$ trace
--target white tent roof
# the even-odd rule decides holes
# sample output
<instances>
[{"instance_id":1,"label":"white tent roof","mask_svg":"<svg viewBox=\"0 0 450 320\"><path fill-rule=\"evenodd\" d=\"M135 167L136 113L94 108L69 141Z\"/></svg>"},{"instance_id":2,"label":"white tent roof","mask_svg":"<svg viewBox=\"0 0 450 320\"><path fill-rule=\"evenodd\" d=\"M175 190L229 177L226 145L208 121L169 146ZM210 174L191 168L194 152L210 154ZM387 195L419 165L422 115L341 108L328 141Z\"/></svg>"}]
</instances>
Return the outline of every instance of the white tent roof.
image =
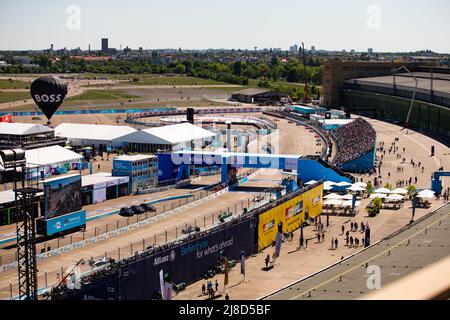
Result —
<instances>
[{"instance_id":1,"label":"white tent roof","mask_svg":"<svg viewBox=\"0 0 450 320\"><path fill-rule=\"evenodd\" d=\"M433 198L435 194L434 191L426 189L421 191L417 194L417 197L422 198Z\"/></svg>"},{"instance_id":2,"label":"white tent roof","mask_svg":"<svg viewBox=\"0 0 450 320\"><path fill-rule=\"evenodd\" d=\"M101 125L89 124L67 123L63 123L55 128L55 135L74 139L99 140L111 141L128 134L136 131L137 130L129 126L113 125Z\"/></svg>"},{"instance_id":3,"label":"white tent roof","mask_svg":"<svg viewBox=\"0 0 450 320\"><path fill-rule=\"evenodd\" d=\"M367 184L366 182L357 182L355 183L351 186L360 187L366 188Z\"/></svg>"},{"instance_id":4,"label":"white tent roof","mask_svg":"<svg viewBox=\"0 0 450 320\"><path fill-rule=\"evenodd\" d=\"M331 186L336 185L336 183L332 181L327 180L327 181L324 182L324 185L328 185Z\"/></svg>"},{"instance_id":5,"label":"white tent roof","mask_svg":"<svg viewBox=\"0 0 450 320\"><path fill-rule=\"evenodd\" d=\"M48 132L52 132L54 130L53 129L46 126L40 124L20 123L14 123L0 122L0 134L19 135L24 135L31 134Z\"/></svg>"},{"instance_id":6,"label":"white tent roof","mask_svg":"<svg viewBox=\"0 0 450 320\"><path fill-rule=\"evenodd\" d=\"M344 201L342 204L342 206L351 207L352 205L352 200L347 200L349 201ZM355 201L355 207L358 207L360 205L360 201Z\"/></svg>"},{"instance_id":7,"label":"white tent roof","mask_svg":"<svg viewBox=\"0 0 450 320\"><path fill-rule=\"evenodd\" d=\"M339 195L335 193L331 193L323 197L323 199L339 199L343 198Z\"/></svg>"},{"instance_id":8,"label":"white tent roof","mask_svg":"<svg viewBox=\"0 0 450 320\"><path fill-rule=\"evenodd\" d=\"M387 195L382 193L374 193L370 195L370 198L378 198L382 199L387 197Z\"/></svg>"},{"instance_id":9,"label":"white tent roof","mask_svg":"<svg viewBox=\"0 0 450 320\"><path fill-rule=\"evenodd\" d=\"M386 188L379 188L375 190L375 193L379 193L388 194L392 193L391 190L390 190Z\"/></svg>"},{"instance_id":10,"label":"white tent roof","mask_svg":"<svg viewBox=\"0 0 450 320\"><path fill-rule=\"evenodd\" d=\"M335 185L340 187L351 186L352 184L348 182L344 181L342 181L340 182L335 184Z\"/></svg>"},{"instance_id":11,"label":"white tent roof","mask_svg":"<svg viewBox=\"0 0 450 320\"><path fill-rule=\"evenodd\" d=\"M51 146L37 149L25 150L25 155L27 163L27 167L33 167L42 166L60 163L64 162L77 161L83 158L83 156L65 148L57 145Z\"/></svg>"},{"instance_id":12,"label":"white tent roof","mask_svg":"<svg viewBox=\"0 0 450 320\"><path fill-rule=\"evenodd\" d=\"M306 181L305 185L309 185L313 184L317 182L316 180L311 180L307 182Z\"/></svg>"},{"instance_id":13,"label":"white tent roof","mask_svg":"<svg viewBox=\"0 0 450 320\"><path fill-rule=\"evenodd\" d=\"M397 188L393 190L392 189L392 193L399 194L406 194L409 192L406 189L402 188Z\"/></svg>"},{"instance_id":14,"label":"white tent roof","mask_svg":"<svg viewBox=\"0 0 450 320\"><path fill-rule=\"evenodd\" d=\"M386 200L395 201L403 200L404 198L404 196L397 194L390 194L386 199Z\"/></svg>"},{"instance_id":15,"label":"white tent roof","mask_svg":"<svg viewBox=\"0 0 450 320\"><path fill-rule=\"evenodd\" d=\"M365 188L361 186L355 185L353 185L348 188L347 189L347 190L352 191L358 192L359 191L365 191Z\"/></svg>"},{"instance_id":16,"label":"white tent roof","mask_svg":"<svg viewBox=\"0 0 450 320\"><path fill-rule=\"evenodd\" d=\"M215 133L189 123L182 123L178 124L170 125L141 130L126 135L117 140L118 141L133 143L164 144L174 144L214 137Z\"/></svg>"},{"instance_id":17,"label":"white tent roof","mask_svg":"<svg viewBox=\"0 0 450 320\"><path fill-rule=\"evenodd\" d=\"M327 205L341 205L343 202L341 200L333 199L329 199L323 202L325 203L322 204Z\"/></svg>"}]
</instances>

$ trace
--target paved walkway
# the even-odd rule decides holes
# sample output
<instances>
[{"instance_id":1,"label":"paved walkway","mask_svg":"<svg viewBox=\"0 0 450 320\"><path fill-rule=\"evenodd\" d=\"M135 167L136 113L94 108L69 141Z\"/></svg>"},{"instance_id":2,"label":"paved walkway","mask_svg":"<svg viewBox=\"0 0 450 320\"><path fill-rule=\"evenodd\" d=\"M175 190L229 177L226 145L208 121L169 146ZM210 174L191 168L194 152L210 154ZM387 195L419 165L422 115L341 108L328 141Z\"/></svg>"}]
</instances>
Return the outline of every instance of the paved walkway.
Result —
<instances>
[{"instance_id":1,"label":"paved walkway","mask_svg":"<svg viewBox=\"0 0 450 320\"><path fill-rule=\"evenodd\" d=\"M377 282L373 281L371 275L379 271L379 289L411 273L434 263L450 255L450 238L447 231L450 226L450 203L439 210L396 234L383 240L377 244L352 257L341 262L328 269L287 288L265 298L271 300L288 300L355 299L360 298L367 293L377 289ZM446 274L435 275L446 278L450 277L450 269Z\"/></svg>"}]
</instances>

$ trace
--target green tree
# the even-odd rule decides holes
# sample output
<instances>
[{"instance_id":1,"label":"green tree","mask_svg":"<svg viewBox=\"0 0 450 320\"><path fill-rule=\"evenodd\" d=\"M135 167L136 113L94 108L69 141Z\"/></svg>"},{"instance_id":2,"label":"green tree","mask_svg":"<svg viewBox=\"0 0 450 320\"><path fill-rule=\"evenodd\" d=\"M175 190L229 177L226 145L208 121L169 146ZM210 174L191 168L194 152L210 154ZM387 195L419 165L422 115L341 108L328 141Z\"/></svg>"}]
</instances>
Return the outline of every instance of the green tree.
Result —
<instances>
[{"instance_id":1,"label":"green tree","mask_svg":"<svg viewBox=\"0 0 450 320\"><path fill-rule=\"evenodd\" d=\"M186 69L185 65L181 64L178 64L175 68L175 73L180 74L184 74L186 73Z\"/></svg>"}]
</instances>

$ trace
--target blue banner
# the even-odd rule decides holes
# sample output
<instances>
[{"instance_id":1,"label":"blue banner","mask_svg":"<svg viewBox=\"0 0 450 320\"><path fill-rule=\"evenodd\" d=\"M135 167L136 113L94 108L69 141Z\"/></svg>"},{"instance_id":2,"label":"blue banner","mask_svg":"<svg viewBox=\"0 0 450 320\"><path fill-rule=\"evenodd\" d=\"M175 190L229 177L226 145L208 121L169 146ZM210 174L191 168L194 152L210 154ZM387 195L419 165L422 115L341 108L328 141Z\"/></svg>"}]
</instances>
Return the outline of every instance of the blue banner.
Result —
<instances>
[{"instance_id":1,"label":"blue banner","mask_svg":"<svg viewBox=\"0 0 450 320\"><path fill-rule=\"evenodd\" d=\"M51 235L67 230L82 226L86 224L86 213L85 209L80 211L71 213L51 219L46 220L47 235Z\"/></svg>"}]
</instances>

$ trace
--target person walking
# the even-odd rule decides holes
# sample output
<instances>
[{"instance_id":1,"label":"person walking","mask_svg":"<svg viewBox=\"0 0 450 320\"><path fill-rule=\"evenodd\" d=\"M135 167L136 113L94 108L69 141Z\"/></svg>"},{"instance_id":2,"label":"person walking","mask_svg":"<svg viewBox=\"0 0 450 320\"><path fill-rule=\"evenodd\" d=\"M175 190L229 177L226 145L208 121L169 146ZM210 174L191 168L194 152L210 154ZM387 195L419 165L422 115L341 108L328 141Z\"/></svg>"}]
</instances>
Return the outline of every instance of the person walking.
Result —
<instances>
[{"instance_id":1,"label":"person walking","mask_svg":"<svg viewBox=\"0 0 450 320\"><path fill-rule=\"evenodd\" d=\"M346 239L346 246L350 245L349 244L349 237L347 234Z\"/></svg>"},{"instance_id":2,"label":"person walking","mask_svg":"<svg viewBox=\"0 0 450 320\"><path fill-rule=\"evenodd\" d=\"M343 224L341 230L342 230L342 234L344 234L345 230L345 226Z\"/></svg>"},{"instance_id":3,"label":"person walking","mask_svg":"<svg viewBox=\"0 0 450 320\"><path fill-rule=\"evenodd\" d=\"M202 295L205 295L206 287L204 283L202 285Z\"/></svg>"},{"instance_id":4,"label":"person walking","mask_svg":"<svg viewBox=\"0 0 450 320\"><path fill-rule=\"evenodd\" d=\"M354 225L352 221L351 223L350 227L351 226L350 230L353 231L354 227Z\"/></svg>"},{"instance_id":5,"label":"person walking","mask_svg":"<svg viewBox=\"0 0 450 320\"><path fill-rule=\"evenodd\" d=\"M336 237L335 242L335 249L339 248L338 247L338 240Z\"/></svg>"},{"instance_id":6,"label":"person walking","mask_svg":"<svg viewBox=\"0 0 450 320\"><path fill-rule=\"evenodd\" d=\"M230 298L228 294L229 293L226 293L225 298L225 300L230 300Z\"/></svg>"},{"instance_id":7,"label":"person walking","mask_svg":"<svg viewBox=\"0 0 450 320\"><path fill-rule=\"evenodd\" d=\"M320 233L317 233L317 238L319 244L320 242Z\"/></svg>"},{"instance_id":8,"label":"person walking","mask_svg":"<svg viewBox=\"0 0 450 320\"><path fill-rule=\"evenodd\" d=\"M218 292L219 284L216 278L215 285L215 291Z\"/></svg>"},{"instance_id":9,"label":"person walking","mask_svg":"<svg viewBox=\"0 0 450 320\"><path fill-rule=\"evenodd\" d=\"M350 236L350 247L353 247L353 238L354 237Z\"/></svg>"},{"instance_id":10,"label":"person walking","mask_svg":"<svg viewBox=\"0 0 450 320\"><path fill-rule=\"evenodd\" d=\"M322 233L322 242L324 242L325 238L325 233Z\"/></svg>"},{"instance_id":11,"label":"person walking","mask_svg":"<svg viewBox=\"0 0 450 320\"><path fill-rule=\"evenodd\" d=\"M305 242L305 250L308 246L308 240L306 237Z\"/></svg>"},{"instance_id":12,"label":"person walking","mask_svg":"<svg viewBox=\"0 0 450 320\"><path fill-rule=\"evenodd\" d=\"M268 253L265 259L265 269L267 270L268 269L268 265L270 261L270 256Z\"/></svg>"},{"instance_id":13,"label":"person walking","mask_svg":"<svg viewBox=\"0 0 450 320\"><path fill-rule=\"evenodd\" d=\"M331 238L331 250L335 249L334 248L334 238Z\"/></svg>"}]
</instances>

